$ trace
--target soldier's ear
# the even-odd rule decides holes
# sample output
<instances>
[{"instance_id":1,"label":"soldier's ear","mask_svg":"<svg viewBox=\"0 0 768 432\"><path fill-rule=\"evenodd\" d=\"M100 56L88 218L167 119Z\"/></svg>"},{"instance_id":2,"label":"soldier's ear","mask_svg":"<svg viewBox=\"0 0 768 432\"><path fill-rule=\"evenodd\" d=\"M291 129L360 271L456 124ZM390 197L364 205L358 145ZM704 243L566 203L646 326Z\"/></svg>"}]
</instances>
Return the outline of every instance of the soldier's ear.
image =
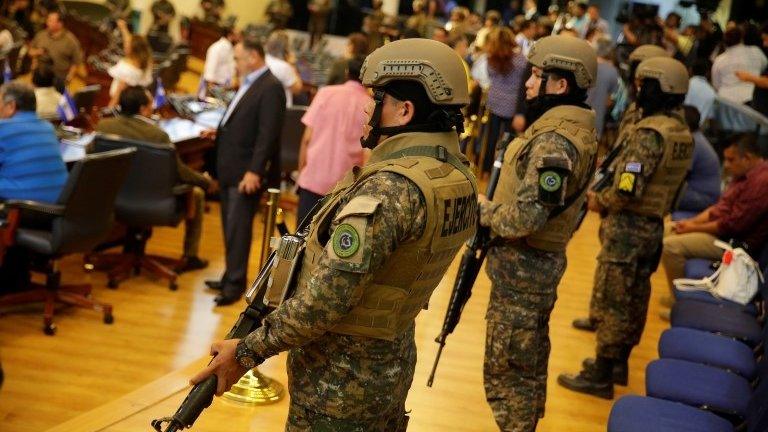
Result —
<instances>
[{"instance_id":1,"label":"soldier's ear","mask_svg":"<svg viewBox=\"0 0 768 432\"><path fill-rule=\"evenodd\" d=\"M402 104L402 110L400 113L400 118L401 122L400 125L405 125L409 123L413 118L415 114L415 105L410 101L405 100Z\"/></svg>"}]
</instances>

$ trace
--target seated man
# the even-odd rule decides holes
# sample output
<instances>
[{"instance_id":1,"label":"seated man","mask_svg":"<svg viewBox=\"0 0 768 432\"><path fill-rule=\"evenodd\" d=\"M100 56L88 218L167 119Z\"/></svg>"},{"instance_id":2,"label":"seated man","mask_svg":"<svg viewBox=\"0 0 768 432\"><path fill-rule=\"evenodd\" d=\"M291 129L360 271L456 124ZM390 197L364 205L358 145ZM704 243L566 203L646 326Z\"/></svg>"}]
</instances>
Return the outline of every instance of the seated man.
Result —
<instances>
[{"instance_id":1,"label":"seated man","mask_svg":"<svg viewBox=\"0 0 768 432\"><path fill-rule=\"evenodd\" d=\"M55 134L53 126L48 122L40 119L36 113L36 101L34 89L30 85L17 82L12 82L0 86L0 200L16 199L41 201L51 203L56 202L68 175L60 151L60 146Z\"/></svg>"},{"instance_id":2,"label":"seated man","mask_svg":"<svg viewBox=\"0 0 768 432\"><path fill-rule=\"evenodd\" d=\"M52 203L56 202L67 179L66 167L61 156L59 144L52 125L36 115L36 102L34 89L26 83L12 82L0 86L0 200L32 200ZM10 248L6 252L0 268L0 293L23 290L29 283L29 258L23 249Z\"/></svg>"},{"instance_id":3,"label":"seated man","mask_svg":"<svg viewBox=\"0 0 768 432\"><path fill-rule=\"evenodd\" d=\"M746 244L748 252L753 256L759 255L768 238L768 162L762 158L754 134L742 134L733 138L724 152L724 169L731 174L732 180L723 194L717 202L693 218L682 220L668 227L663 243L663 251L661 260L666 272L670 289L673 289L673 279L684 277L684 264L687 259L698 258L717 260L721 258L723 251L712 243L718 238L726 241L733 240Z\"/></svg>"},{"instance_id":4,"label":"seated man","mask_svg":"<svg viewBox=\"0 0 768 432\"><path fill-rule=\"evenodd\" d=\"M708 208L716 202L720 195L720 163L716 152L699 128L700 121L700 115L696 107L684 105L685 117L686 122L691 132L695 145L690 173L685 190L678 204L677 211L692 214L696 214Z\"/></svg>"},{"instance_id":5,"label":"seated man","mask_svg":"<svg viewBox=\"0 0 768 432\"><path fill-rule=\"evenodd\" d=\"M149 118L152 113L153 98L146 88L138 86L132 86L123 90L119 98L120 112L119 116L100 121L96 128L97 132L117 135L140 141L163 144L171 144L170 137ZM184 249L181 266L175 270L179 273L200 269L207 267L209 261L198 258L200 238L202 233L202 226L205 191L210 189L212 185L211 178L190 168L179 159L177 163L181 183L193 185L193 196L195 212L193 218L185 220L185 228Z\"/></svg>"}]
</instances>

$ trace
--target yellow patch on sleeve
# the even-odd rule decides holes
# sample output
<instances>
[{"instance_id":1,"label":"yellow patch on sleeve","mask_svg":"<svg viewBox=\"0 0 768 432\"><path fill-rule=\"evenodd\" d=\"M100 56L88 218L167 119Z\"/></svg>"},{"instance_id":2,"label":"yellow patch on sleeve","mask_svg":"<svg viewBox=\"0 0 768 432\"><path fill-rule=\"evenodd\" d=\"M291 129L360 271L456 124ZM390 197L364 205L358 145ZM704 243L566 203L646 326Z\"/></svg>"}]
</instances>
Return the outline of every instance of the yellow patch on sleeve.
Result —
<instances>
[{"instance_id":1,"label":"yellow patch on sleeve","mask_svg":"<svg viewBox=\"0 0 768 432\"><path fill-rule=\"evenodd\" d=\"M629 172L625 172L621 174L618 187L619 191L626 194L633 195L635 191L636 174Z\"/></svg>"}]
</instances>

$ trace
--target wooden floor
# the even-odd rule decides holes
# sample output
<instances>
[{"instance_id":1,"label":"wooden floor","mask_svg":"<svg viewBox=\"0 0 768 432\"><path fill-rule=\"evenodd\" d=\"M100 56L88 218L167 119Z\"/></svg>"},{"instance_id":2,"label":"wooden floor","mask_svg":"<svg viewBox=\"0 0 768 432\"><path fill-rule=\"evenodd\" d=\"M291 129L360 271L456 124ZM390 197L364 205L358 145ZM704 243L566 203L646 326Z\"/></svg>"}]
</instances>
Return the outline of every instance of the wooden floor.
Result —
<instances>
[{"instance_id":1,"label":"wooden floor","mask_svg":"<svg viewBox=\"0 0 768 432\"><path fill-rule=\"evenodd\" d=\"M203 288L203 279L217 277L223 268L222 243L218 207L214 204L205 218L202 255L212 261L209 269L181 276L178 292L169 291L166 284L140 276L124 283L116 290L107 289L102 273L87 274L81 270L81 257L69 257L62 262L64 281L93 283L95 296L114 305L115 324L105 326L96 312L64 308L57 316L58 334L52 338L41 333L42 321L35 307L0 317L0 358L6 373L5 385L0 391L0 430L4 432L36 432L59 426L58 431L88 432L93 430L126 431L148 430L150 418L172 414L185 392L178 391L195 366L181 369L192 362L204 362L210 342L225 335L243 304L213 308L213 293ZM466 308L459 328L449 339L433 389L425 385L437 347L433 340L440 329L456 267L455 263L433 297L430 310L422 312L417 323L418 366L406 408L412 410L411 431L496 431L490 410L485 402L482 381L482 360L485 328L483 316L488 299L489 282L483 273L475 287L474 294ZM590 215L568 249L569 266L561 284L551 323L552 352L549 367L549 391L546 416L540 424L538 431L604 431L611 402L566 391L555 384L557 373L578 370L582 359L594 354L594 335L572 329L570 320L586 314L598 247L596 216ZM272 406L245 408L218 400L202 415L194 431L282 431L287 409L286 399ZM658 296L663 294L663 276L660 272L653 277L654 292L643 342L632 354L629 387L618 387L617 395L644 393L644 366L656 356L656 343L666 324L658 318ZM150 242L150 252L176 257L181 251L183 227L157 230ZM265 363L261 371L286 384L284 354ZM154 383L154 390L122 397L175 371L179 372ZM121 420L94 427L100 418L116 417ZM143 410L130 409L146 402L151 406ZM256 254L252 254L251 274L255 273ZM148 393L159 398L149 404ZM73 422L63 423L84 414Z\"/></svg>"}]
</instances>

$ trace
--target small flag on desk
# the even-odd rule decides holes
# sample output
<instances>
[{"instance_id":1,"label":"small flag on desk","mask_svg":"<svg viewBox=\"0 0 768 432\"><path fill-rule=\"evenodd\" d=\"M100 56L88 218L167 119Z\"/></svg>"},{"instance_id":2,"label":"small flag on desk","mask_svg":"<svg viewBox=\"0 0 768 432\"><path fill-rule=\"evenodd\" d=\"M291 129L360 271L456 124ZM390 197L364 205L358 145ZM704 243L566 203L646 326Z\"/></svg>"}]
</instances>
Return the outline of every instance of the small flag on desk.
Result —
<instances>
[{"instance_id":1,"label":"small flag on desk","mask_svg":"<svg viewBox=\"0 0 768 432\"><path fill-rule=\"evenodd\" d=\"M157 109L165 105L166 101L166 94L161 78L157 78L157 85L154 97L153 108Z\"/></svg>"},{"instance_id":2,"label":"small flag on desk","mask_svg":"<svg viewBox=\"0 0 768 432\"><path fill-rule=\"evenodd\" d=\"M13 77L11 68L9 62L8 58L6 57L4 64L3 77L4 81L2 82L7 83L11 81L12 81Z\"/></svg>"},{"instance_id":3,"label":"small flag on desk","mask_svg":"<svg viewBox=\"0 0 768 432\"><path fill-rule=\"evenodd\" d=\"M62 122L68 122L74 119L77 113L77 109L74 101L70 95L67 89L65 88L63 93L60 98L57 108L57 112Z\"/></svg>"},{"instance_id":4,"label":"small flag on desk","mask_svg":"<svg viewBox=\"0 0 768 432\"><path fill-rule=\"evenodd\" d=\"M207 94L207 83L206 81L202 76L197 90L197 96L198 100L204 100Z\"/></svg>"}]
</instances>

